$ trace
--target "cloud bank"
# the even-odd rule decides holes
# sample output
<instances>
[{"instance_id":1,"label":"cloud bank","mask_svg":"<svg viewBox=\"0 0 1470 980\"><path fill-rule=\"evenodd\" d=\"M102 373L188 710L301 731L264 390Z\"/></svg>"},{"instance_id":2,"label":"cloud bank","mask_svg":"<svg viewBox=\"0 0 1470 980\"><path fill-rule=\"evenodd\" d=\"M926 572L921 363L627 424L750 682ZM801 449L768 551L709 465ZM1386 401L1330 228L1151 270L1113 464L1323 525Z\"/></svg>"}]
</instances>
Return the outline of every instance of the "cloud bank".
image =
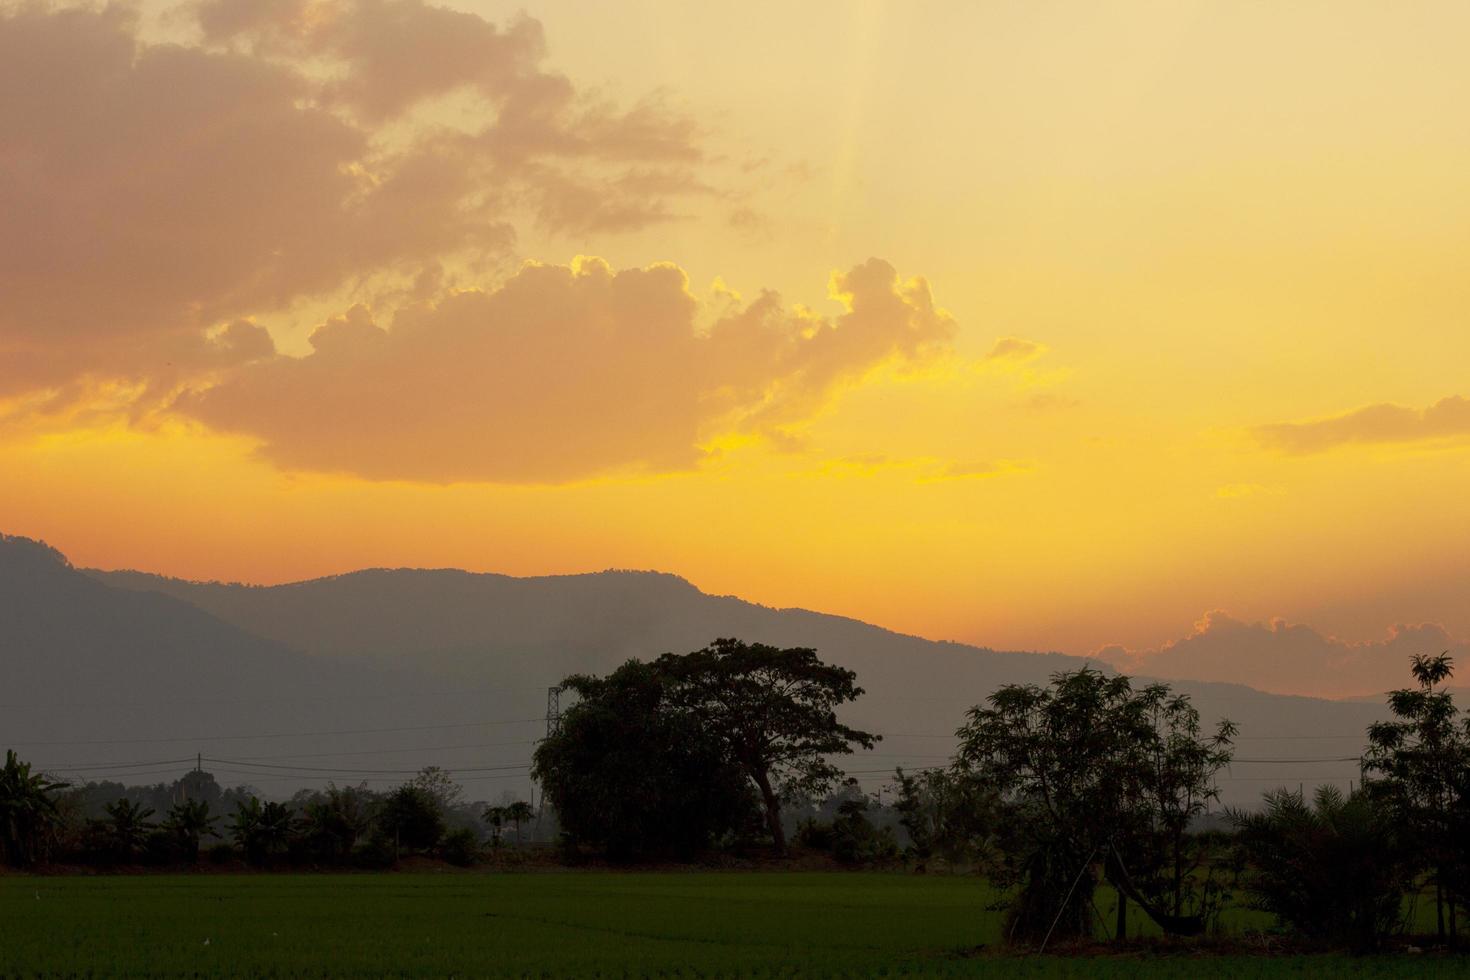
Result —
<instances>
[{"instance_id":1,"label":"cloud bank","mask_svg":"<svg viewBox=\"0 0 1470 980\"><path fill-rule=\"evenodd\" d=\"M1451 395L1422 410L1388 403L1376 404L1339 415L1312 421L1275 423L1257 427L1254 432L1258 440L1267 447L1291 454L1313 454L1352 444L1374 444L1405 443L1470 437L1470 399Z\"/></svg>"},{"instance_id":2,"label":"cloud bank","mask_svg":"<svg viewBox=\"0 0 1470 980\"><path fill-rule=\"evenodd\" d=\"M529 264L496 289L463 291L400 309L384 324L360 306L318 327L305 358L278 355L243 365L214 386L187 392L174 408L216 429L258 437L263 455L282 468L350 473L367 478L429 481L563 482L610 472L687 470L703 457L702 443L711 435L739 431L776 435L808 418L841 388L883 362L915 359L946 345L956 326L921 279L901 279L891 265L875 258L833 277L829 289L846 310L832 319L789 307L769 291L700 331L685 274L672 264L616 271L599 259L582 259L568 266Z\"/></svg>"},{"instance_id":3,"label":"cloud bank","mask_svg":"<svg viewBox=\"0 0 1470 980\"><path fill-rule=\"evenodd\" d=\"M1462 662L1470 655L1470 644L1456 639L1438 624L1395 625L1382 640L1354 643L1328 636L1308 626L1274 619L1268 622L1247 622L1218 611L1207 613L1188 636L1153 649L1129 650L1117 645L1100 648L1094 655L1124 670L1154 677L1236 683L1274 692L1330 697L1369 695L1409 686L1409 665L1412 655L1449 652Z\"/></svg>"},{"instance_id":4,"label":"cloud bank","mask_svg":"<svg viewBox=\"0 0 1470 980\"><path fill-rule=\"evenodd\" d=\"M621 110L544 67L545 43L539 23L524 17L504 26L414 0L206 0L195 5L196 44L149 43L126 5L79 7L0 3L0 344L0 396L67 384L86 373L136 377L217 364L220 352L206 336L219 325L320 295L386 270L401 272L451 256L504 256L520 219L571 231L633 229L671 218L678 199L708 191L692 171L703 159L696 124L655 99ZM449 127L445 99L472 105L469 124Z\"/></svg>"}]
</instances>

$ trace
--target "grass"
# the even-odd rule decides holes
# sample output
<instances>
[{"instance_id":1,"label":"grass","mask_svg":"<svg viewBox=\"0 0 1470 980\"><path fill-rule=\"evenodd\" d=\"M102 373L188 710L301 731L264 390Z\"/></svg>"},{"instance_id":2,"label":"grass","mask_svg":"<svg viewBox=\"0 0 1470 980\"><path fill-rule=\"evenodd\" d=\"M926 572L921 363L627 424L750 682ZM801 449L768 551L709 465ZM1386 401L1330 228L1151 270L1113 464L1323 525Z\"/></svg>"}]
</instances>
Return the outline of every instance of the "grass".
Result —
<instances>
[{"instance_id":1,"label":"grass","mask_svg":"<svg viewBox=\"0 0 1470 980\"><path fill-rule=\"evenodd\" d=\"M977 879L853 873L586 873L520 874L234 875L80 877L0 877L0 976L442 977L447 976L991 976L1018 977L1378 977L1460 975L1461 963L1436 957L1249 956L1021 957L995 953L1001 915L987 910L993 894Z\"/></svg>"}]
</instances>

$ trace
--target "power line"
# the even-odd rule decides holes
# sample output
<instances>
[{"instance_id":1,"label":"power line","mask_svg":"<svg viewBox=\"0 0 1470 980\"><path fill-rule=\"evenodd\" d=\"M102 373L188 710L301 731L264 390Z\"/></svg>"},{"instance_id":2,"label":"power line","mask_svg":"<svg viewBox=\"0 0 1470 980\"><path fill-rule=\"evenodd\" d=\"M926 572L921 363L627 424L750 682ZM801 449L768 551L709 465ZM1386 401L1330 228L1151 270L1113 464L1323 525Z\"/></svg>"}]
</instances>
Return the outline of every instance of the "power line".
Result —
<instances>
[{"instance_id":1,"label":"power line","mask_svg":"<svg viewBox=\"0 0 1470 980\"><path fill-rule=\"evenodd\" d=\"M143 739L109 739L42 741L17 741L7 743L13 746L125 745L247 740L410 732L469 728L542 722L542 718L485 721L438 725L367 729L279 733L239 735L189 736Z\"/></svg>"},{"instance_id":2,"label":"power line","mask_svg":"<svg viewBox=\"0 0 1470 980\"><path fill-rule=\"evenodd\" d=\"M416 775L422 769L353 769L324 766L318 767L257 763L241 760L218 759L206 757L202 761L229 767L242 767L269 771L274 770L315 773L319 775ZM516 769L529 771L531 765L527 763L509 765L444 769L447 774L492 772Z\"/></svg>"}]
</instances>

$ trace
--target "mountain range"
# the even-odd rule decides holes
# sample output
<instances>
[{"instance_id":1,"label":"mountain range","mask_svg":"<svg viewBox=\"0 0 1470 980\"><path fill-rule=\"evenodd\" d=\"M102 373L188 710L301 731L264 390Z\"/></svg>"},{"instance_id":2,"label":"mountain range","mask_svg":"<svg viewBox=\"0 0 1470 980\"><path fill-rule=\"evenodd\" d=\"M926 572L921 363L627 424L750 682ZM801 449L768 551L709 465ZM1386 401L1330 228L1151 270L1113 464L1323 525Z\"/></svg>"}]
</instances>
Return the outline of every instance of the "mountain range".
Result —
<instances>
[{"instance_id":1,"label":"mountain range","mask_svg":"<svg viewBox=\"0 0 1470 980\"><path fill-rule=\"evenodd\" d=\"M1054 673L1100 663L1057 653L1008 652L905 635L855 620L798 609L777 609L706 593L673 574L633 571L523 578L446 569L377 569L277 586L182 581L141 572L77 569L55 550L24 537L0 537L0 641L5 691L0 697L0 743L71 779L163 780L199 758L225 782L247 782L274 796L327 781L390 784L428 763L454 770L473 797L529 790L525 765L546 724L549 690L570 672L604 673L630 658L694 650L723 635L784 646L814 646L825 659L855 670L867 693L847 710L843 720L885 735L879 746L844 763L871 789L882 785L896 764L911 768L944 763L966 710L1004 683L1041 683ZM1236 762L1220 783L1224 802L1246 806L1272 785L1356 780L1365 727L1386 714L1381 702L1336 701L1269 694L1239 685L1176 680L1169 683L1192 698L1207 726L1226 716L1241 726Z\"/></svg>"}]
</instances>

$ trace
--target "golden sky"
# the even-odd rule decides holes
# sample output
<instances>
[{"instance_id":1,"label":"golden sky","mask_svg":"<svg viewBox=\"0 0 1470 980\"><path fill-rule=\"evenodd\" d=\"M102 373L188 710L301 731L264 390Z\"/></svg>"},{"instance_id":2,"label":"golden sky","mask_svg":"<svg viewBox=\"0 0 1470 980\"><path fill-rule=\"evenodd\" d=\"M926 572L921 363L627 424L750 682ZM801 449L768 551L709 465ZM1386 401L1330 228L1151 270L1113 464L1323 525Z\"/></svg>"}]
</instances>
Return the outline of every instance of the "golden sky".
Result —
<instances>
[{"instance_id":1,"label":"golden sky","mask_svg":"<svg viewBox=\"0 0 1470 980\"><path fill-rule=\"evenodd\" d=\"M1391 649L1390 678L1402 673L1399 643L1462 645L1470 627L1470 166L1470 8L1462 3L678 3L558 4L394 0L208 0L99 8L0 3L0 452L0 530L44 538L81 564L270 583L373 565L452 566L525 575L625 567L676 571L708 591L844 614L936 638L1104 655L1164 672L1191 642L1238 634L1188 671L1306 691L1312 680L1270 673L1289 638L1308 634L1328 663Z\"/></svg>"}]
</instances>

